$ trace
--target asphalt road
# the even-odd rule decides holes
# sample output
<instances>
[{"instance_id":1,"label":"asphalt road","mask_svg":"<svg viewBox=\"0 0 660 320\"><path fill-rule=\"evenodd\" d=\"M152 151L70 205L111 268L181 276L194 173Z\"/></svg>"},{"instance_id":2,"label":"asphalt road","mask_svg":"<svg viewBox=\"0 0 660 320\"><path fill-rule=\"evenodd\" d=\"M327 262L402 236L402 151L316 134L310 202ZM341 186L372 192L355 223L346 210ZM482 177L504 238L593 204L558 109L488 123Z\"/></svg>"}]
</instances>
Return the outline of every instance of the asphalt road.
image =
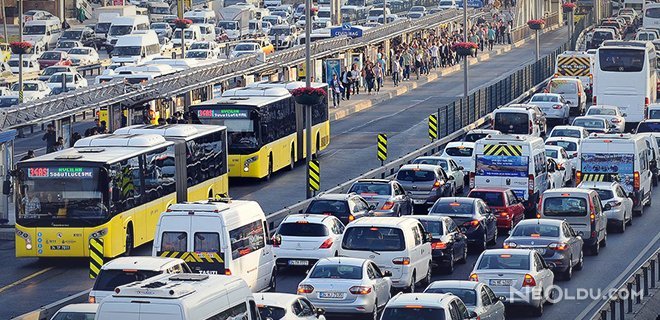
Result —
<instances>
[{"instance_id":1,"label":"asphalt road","mask_svg":"<svg viewBox=\"0 0 660 320\"><path fill-rule=\"evenodd\" d=\"M321 154L322 189L326 189L379 165L375 155L375 138L377 133L388 133L389 143L389 156L394 159L427 143L426 128L426 117L440 106L453 100L462 93L462 73L456 73L419 88L409 94L380 104L370 109L332 123L331 146ZM14 258L13 242L0 242L0 259L3 265L0 275L0 299L6 307L0 308L0 319L4 319L33 310L41 306L89 288L93 283L87 276L88 261L84 259L51 260L23 259ZM576 273L572 281L561 283L562 287L571 290L579 288L607 288L612 280L624 272L630 263L649 245L654 250L658 248L657 230L658 216L653 214L657 206L646 209L647 215L637 218L624 235L610 234L607 247L596 257L587 257L585 270ZM232 181L231 194L234 198L258 200L268 213L304 198L304 167L300 166L293 171L276 174L270 183L247 181ZM486 63L471 66L470 87L474 88L492 82L519 66L532 61L534 56L532 44L522 48L516 49L505 55L495 57ZM570 301L546 308L547 319L569 318L574 319L589 305L590 301ZM298 283L304 276L300 273L285 271L278 278L278 292L294 292ZM446 279L467 279L477 255L471 255L467 265L458 267L452 275L435 275L433 280ZM565 30L559 30L543 36L543 52L548 53L565 39ZM150 248L144 246L136 250L137 255L150 255ZM28 147L27 140L17 140L17 146ZM522 317L522 313L514 312L513 317ZM653 202L660 203L657 194ZM31 141L40 141L33 137Z\"/></svg>"}]
</instances>

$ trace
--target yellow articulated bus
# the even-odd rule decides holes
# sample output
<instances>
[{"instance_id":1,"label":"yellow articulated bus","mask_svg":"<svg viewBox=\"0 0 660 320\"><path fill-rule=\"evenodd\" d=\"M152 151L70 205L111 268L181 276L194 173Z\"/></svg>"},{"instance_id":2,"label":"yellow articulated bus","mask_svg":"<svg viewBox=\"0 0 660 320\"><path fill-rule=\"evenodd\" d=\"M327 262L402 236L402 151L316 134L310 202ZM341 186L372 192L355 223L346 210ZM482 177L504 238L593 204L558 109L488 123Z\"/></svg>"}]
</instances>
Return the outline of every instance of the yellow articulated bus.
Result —
<instances>
[{"instance_id":1,"label":"yellow articulated bus","mask_svg":"<svg viewBox=\"0 0 660 320\"><path fill-rule=\"evenodd\" d=\"M193 123L220 125L227 126L229 157L229 176L233 177L269 179L273 172L286 168L292 169L297 161L305 158L305 131L303 106L297 105L290 91L290 83L262 83L255 85L226 91L221 98L208 101L190 107ZM326 149L330 142L330 126L328 118L328 100L324 99L321 103L312 107L312 153ZM328 88L323 83L314 86Z\"/></svg>"},{"instance_id":2,"label":"yellow articulated bus","mask_svg":"<svg viewBox=\"0 0 660 320\"><path fill-rule=\"evenodd\" d=\"M18 194L16 206L16 235L15 248L17 257L89 257L89 241L93 238L103 239L104 257L115 257L124 253L129 254L133 248L153 240L159 216L170 205L188 197L197 186L219 177L227 178L226 140L225 128L221 128L220 141L200 147L198 154L188 154L184 143L177 141L166 141L164 137L159 135L116 134L98 135L79 140L74 147L17 163L16 185ZM193 176L187 176L189 171L197 171Z\"/></svg>"}]
</instances>

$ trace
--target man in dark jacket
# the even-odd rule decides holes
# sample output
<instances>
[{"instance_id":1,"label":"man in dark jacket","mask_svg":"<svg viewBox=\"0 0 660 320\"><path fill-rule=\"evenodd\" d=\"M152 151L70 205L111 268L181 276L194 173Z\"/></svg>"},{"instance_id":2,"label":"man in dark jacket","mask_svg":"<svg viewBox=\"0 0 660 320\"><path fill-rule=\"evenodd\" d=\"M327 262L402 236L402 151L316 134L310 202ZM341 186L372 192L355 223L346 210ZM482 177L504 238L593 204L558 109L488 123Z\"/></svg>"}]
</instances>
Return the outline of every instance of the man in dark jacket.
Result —
<instances>
[{"instance_id":1,"label":"man in dark jacket","mask_svg":"<svg viewBox=\"0 0 660 320\"><path fill-rule=\"evenodd\" d=\"M52 124L48 124L47 128L47 132L43 135L42 140L47 142L46 143L46 153L50 153L55 151L55 146L57 141L57 137L56 135L54 126Z\"/></svg>"}]
</instances>

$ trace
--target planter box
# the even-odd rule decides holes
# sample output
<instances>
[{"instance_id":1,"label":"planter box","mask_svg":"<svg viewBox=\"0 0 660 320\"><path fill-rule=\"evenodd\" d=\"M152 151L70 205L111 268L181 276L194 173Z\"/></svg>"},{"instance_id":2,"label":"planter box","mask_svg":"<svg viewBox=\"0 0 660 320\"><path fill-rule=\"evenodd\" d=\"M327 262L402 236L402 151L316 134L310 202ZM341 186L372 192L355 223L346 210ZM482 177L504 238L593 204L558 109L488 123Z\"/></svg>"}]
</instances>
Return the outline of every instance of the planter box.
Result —
<instances>
[{"instance_id":1,"label":"planter box","mask_svg":"<svg viewBox=\"0 0 660 320\"><path fill-rule=\"evenodd\" d=\"M540 30L544 28L544 24L528 24L529 28L533 30Z\"/></svg>"},{"instance_id":2,"label":"planter box","mask_svg":"<svg viewBox=\"0 0 660 320\"><path fill-rule=\"evenodd\" d=\"M177 29L186 29L190 27L191 25L192 24L182 23L179 23L175 24L175 26Z\"/></svg>"},{"instance_id":3,"label":"planter box","mask_svg":"<svg viewBox=\"0 0 660 320\"><path fill-rule=\"evenodd\" d=\"M11 47L11 50L13 54L28 54L32 52L33 48L34 47L25 48Z\"/></svg>"},{"instance_id":4,"label":"planter box","mask_svg":"<svg viewBox=\"0 0 660 320\"><path fill-rule=\"evenodd\" d=\"M465 48L457 47L455 50L457 55L462 56L471 56L475 54L476 50L475 48Z\"/></svg>"},{"instance_id":5,"label":"planter box","mask_svg":"<svg viewBox=\"0 0 660 320\"><path fill-rule=\"evenodd\" d=\"M320 104L324 96L320 95L303 95L299 96L294 96L296 103L303 105L315 105Z\"/></svg>"}]
</instances>

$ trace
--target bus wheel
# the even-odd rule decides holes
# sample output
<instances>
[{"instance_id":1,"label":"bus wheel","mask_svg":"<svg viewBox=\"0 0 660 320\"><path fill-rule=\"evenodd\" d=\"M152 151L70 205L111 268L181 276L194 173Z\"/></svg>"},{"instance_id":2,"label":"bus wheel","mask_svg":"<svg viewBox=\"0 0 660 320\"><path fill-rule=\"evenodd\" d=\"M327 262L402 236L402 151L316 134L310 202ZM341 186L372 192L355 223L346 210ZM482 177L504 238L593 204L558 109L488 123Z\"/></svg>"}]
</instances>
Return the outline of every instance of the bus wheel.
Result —
<instances>
[{"instance_id":1,"label":"bus wheel","mask_svg":"<svg viewBox=\"0 0 660 320\"><path fill-rule=\"evenodd\" d=\"M132 251L134 242L133 229L132 224L129 224L127 228L125 243L125 251L124 255L129 257Z\"/></svg>"}]
</instances>

